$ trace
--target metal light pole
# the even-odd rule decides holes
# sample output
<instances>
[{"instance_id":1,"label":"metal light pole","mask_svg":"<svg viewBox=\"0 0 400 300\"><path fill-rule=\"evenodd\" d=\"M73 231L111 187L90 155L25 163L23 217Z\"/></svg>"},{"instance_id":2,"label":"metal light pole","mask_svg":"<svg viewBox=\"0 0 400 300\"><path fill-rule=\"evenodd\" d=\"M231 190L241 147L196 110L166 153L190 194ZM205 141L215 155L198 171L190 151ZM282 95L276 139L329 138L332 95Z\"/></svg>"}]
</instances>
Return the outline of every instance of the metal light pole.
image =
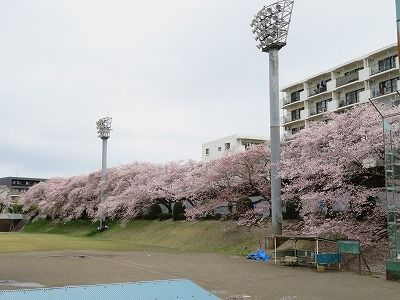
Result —
<instances>
[{"instance_id":1,"label":"metal light pole","mask_svg":"<svg viewBox=\"0 0 400 300\"><path fill-rule=\"evenodd\" d=\"M294 2L294 0L282 0L268 6L264 6L262 10L255 16L251 24L256 41L259 41L258 48L265 52L269 53L269 76L270 98L270 123L271 155L271 192L272 214L272 230L274 235L282 235L282 219L281 180L278 174L278 164L280 160L280 116L279 93L279 50L286 45L288 33Z\"/></svg>"},{"instance_id":2,"label":"metal light pole","mask_svg":"<svg viewBox=\"0 0 400 300\"><path fill-rule=\"evenodd\" d=\"M100 119L96 122L98 137L102 139L102 168L100 188L100 202L105 202L105 192L107 185L107 142L111 132L111 126L112 118L108 117ZM102 231L108 228L105 223L105 216L100 216L100 224L98 228L99 231Z\"/></svg>"},{"instance_id":3,"label":"metal light pole","mask_svg":"<svg viewBox=\"0 0 400 300\"><path fill-rule=\"evenodd\" d=\"M400 57L400 0L396 0L396 13L397 29L398 46L398 57Z\"/></svg>"}]
</instances>

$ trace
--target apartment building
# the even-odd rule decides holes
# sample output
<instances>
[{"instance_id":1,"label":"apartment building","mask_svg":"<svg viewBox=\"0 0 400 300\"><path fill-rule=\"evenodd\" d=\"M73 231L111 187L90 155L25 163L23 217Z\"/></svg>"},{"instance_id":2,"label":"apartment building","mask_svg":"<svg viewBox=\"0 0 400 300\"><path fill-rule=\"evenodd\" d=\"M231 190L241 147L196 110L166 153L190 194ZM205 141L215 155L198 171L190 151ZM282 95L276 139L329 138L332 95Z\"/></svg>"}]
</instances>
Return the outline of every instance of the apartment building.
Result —
<instances>
[{"instance_id":1,"label":"apartment building","mask_svg":"<svg viewBox=\"0 0 400 300\"><path fill-rule=\"evenodd\" d=\"M11 195L13 198L17 197L22 193L26 191L35 184L36 184L40 182L46 181L46 179L38 178L15 177L14 177L2 177L4 178L0 178L0 185L4 185L8 187L11 191Z\"/></svg>"},{"instance_id":2,"label":"apartment building","mask_svg":"<svg viewBox=\"0 0 400 300\"><path fill-rule=\"evenodd\" d=\"M214 159L220 158L229 153L233 153L247 150L253 145L261 144L269 142L265 137L244 135L238 134L232 135L215 140L202 144L202 161L210 161Z\"/></svg>"},{"instance_id":3,"label":"apartment building","mask_svg":"<svg viewBox=\"0 0 400 300\"><path fill-rule=\"evenodd\" d=\"M284 134L289 137L307 126L312 121L322 120L324 113L343 110L358 104L369 102L369 98L375 101L380 101L389 105L400 105L400 97L397 92L399 84L399 60L397 54L397 44L393 44L351 61L292 84L280 90L284 95L281 101L283 112L282 125L284 130Z\"/></svg>"}]
</instances>

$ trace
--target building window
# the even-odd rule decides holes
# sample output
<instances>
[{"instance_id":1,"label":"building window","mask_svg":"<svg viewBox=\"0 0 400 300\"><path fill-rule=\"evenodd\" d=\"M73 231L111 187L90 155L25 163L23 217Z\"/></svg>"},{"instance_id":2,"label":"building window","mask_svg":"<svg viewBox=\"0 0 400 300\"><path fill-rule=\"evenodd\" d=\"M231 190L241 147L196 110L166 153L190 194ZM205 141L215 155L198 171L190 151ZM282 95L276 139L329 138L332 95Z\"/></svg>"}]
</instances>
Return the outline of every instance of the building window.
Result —
<instances>
[{"instance_id":1,"label":"building window","mask_svg":"<svg viewBox=\"0 0 400 300\"><path fill-rule=\"evenodd\" d=\"M292 111L291 112L292 121L297 120L299 120L301 117L301 111L305 109L303 108L299 108L301 109L297 109Z\"/></svg>"},{"instance_id":2,"label":"building window","mask_svg":"<svg viewBox=\"0 0 400 300\"><path fill-rule=\"evenodd\" d=\"M382 72L390 69L395 68L396 64L396 56L397 58L396 54L395 56L388 57L378 62L378 66L379 72Z\"/></svg>"},{"instance_id":3,"label":"building window","mask_svg":"<svg viewBox=\"0 0 400 300\"><path fill-rule=\"evenodd\" d=\"M229 150L230 148L230 143L225 143L225 150Z\"/></svg>"},{"instance_id":4,"label":"building window","mask_svg":"<svg viewBox=\"0 0 400 300\"><path fill-rule=\"evenodd\" d=\"M218 147L218 151L221 151L223 149L220 147Z\"/></svg>"},{"instance_id":5,"label":"building window","mask_svg":"<svg viewBox=\"0 0 400 300\"><path fill-rule=\"evenodd\" d=\"M360 102L359 101L359 96L360 92L364 91L364 89L360 89L360 90L353 91L348 93L346 93L345 98L345 105L349 105Z\"/></svg>"},{"instance_id":6,"label":"building window","mask_svg":"<svg viewBox=\"0 0 400 300\"><path fill-rule=\"evenodd\" d=\"M291 131L292 136L293 135L300 131L300 128L298 127L296 128L292 128Z\"/></svg>"},{"instance_id":7,"label":"building window","mask_svg":"<svg viewBox=\"0 0 400 300\"><path fill-rule=\"evenodd\" d=\"M293 135L297 133L305 128L305 126L298 126L300 127L292 128L291 130L291 134Z\"/></svg>"},{"instance_id":8,"label":"building window","mask_svg":"<svg viewBox=\"0 0 400 300\"><path fill-rule=\"evenodd\" d=\"M327 84L328 80L322 80L316 84L310 91L309 96L311 96L327 91Z\"/></svg>"},{"instance_id":9,"label":"building window","mask_svg":"<svg viewBox=\"0 0 400 300\"><path fill-rule=\"evenodd\" d=\"M388 94L397 91L397 82L399 78L392 78L394 79L387 80L379 83L379 94L382 95Z\"/></svg>"},{"instance_id":10,"label":"building window","mask_svg":"<svg viewBox=\"0 0 400 300\"><path fill-rule=\"evenodd\" d=\"M257 145L260 143L254 142L255 143L249 142L242 142L242 146L243 145L245 150L249 150L252 146Z\"/></svg>"},{"instance_id":11,"label":"building window","mask_svg":"<svg viewBox=\"0 0 400 300\"><path fill-rule=\"evenodd\" d=\"M357 68L355 69L344 73L344 76L348 76L358 72L359 71L363 69L364 68Z\"/></svg>"},{"instance_id":12,"label":"building window","mask_svg":"<svg viewBox=\"0 0 400 300\"><path fill-rule=\"evenodd\" d=\"M292 93L291 94L291 102L295 102L300 101L300 93L304 90L298 90L300 91L296 91Z\"/></svg>"},{"instance_id":13,"label":"building window","mask_svg":"<svg viewBox=\"0 0 400 300\"><path fill-rule=\"evenodd\" d=\"M207 148L205 150L205 154L208 155L209 155L210 150L209 152L209 150L211 149Z\"/></svg>"},{"instance_id":14,"label":"building window","mask_svg":"<svg viewBox=\"0 0 400 300\"><path fill-rule=\"evenodd\" d=\"M327 111L327 100L322 100L324 101L317 102L316 105L316 112L317 114L322 113Z\"/></svg>"}]
</instances>

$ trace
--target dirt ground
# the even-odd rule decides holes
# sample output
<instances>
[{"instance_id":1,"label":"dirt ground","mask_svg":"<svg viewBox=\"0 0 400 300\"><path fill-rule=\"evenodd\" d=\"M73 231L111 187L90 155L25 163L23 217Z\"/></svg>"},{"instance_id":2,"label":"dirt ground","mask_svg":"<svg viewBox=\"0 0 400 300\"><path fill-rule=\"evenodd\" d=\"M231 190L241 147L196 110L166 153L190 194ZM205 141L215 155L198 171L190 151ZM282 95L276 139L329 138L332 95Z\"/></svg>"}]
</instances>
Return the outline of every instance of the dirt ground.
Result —
<instances>
[{"instance_id":1,"label":"dirt ground","mask_svg":"<svg viewBox=\"0 0 400 300\"><path fill-rule=\"evenodd\" d=\"M120 282L130 282L161 279L188 278L223 299L295 300L354 299L366 300L371 299L400 300L400 282L387 282L383 276L377 277L371 277L367 275L360 276L355 273L331 271L320 273L307 269L287 267L282 267L269 263L247 260L241 257L210 254L180 253L136 252L72 251L60 251L58 252L40 252L0 254L0 289L9 289L24 288L24 284L18 286L18 282L29 282L43 285L47 287L83 284L90 284ZM7 284L7 280L15 281Z\"/></svg>"}]
</instances>

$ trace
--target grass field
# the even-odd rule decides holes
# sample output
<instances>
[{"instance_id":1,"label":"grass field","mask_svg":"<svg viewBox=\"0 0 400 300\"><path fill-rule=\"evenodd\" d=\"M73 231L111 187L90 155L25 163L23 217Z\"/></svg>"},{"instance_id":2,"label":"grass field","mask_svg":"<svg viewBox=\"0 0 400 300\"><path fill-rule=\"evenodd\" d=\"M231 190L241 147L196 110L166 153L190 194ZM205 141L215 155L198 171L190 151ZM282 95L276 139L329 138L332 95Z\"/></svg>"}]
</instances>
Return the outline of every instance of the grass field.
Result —
<instances>
[{"instance_id":1,"label":"grass field","mask_svg":"<svg viewBox=\"0 0 400 300\"><path fill-rule=\"evenodd\" d=\"M77 221L66 223L60 223L41 221L29 224L19 233L0 233L0 284L0 289L15 289L14 281L18 284L17 288L25 288L24 284L36 283L48 287L57 286L125 282L179 278L188 278L215 294L222 299L267 299L272 300L293 299L322 300L340 300L344 299L365 300L385 299L390 300L399 299L399 283L385 281L384 276L360 276L356 273L329 271L322 273L314 272L310 269L282 267L271 262L251 261L235 255L219 255L214 253L242 255L256 249L260 238L267 234L267 230L240 228L231 222L206 221L196 222L151 221L139 220L123 226L116 223L110 224L110 229L101 233L96 232L96 224L86 221Z\"/></svg>"},{"instance_id":2,"label":"grass field","mask_svg":"<svg viewBox=\"0 0 400 300\"><path fill-rule=\"evenodd\" d=\"M142 250L146 249L168 251L190 251L240 255L246 254L257 248L258 240L262 238L264 234L261 230L251 230L237 226L231 222L208 221L194 222L153 221L143 220L133 221L124 226L117 223L111 223L109 230L101 233L96 232L96 225L88 221L76 221L65 223L58 223L44 220L28 224L20 233L0 233L0 252L13 252L59 250Z\"/></svg>"}]
</instances>

